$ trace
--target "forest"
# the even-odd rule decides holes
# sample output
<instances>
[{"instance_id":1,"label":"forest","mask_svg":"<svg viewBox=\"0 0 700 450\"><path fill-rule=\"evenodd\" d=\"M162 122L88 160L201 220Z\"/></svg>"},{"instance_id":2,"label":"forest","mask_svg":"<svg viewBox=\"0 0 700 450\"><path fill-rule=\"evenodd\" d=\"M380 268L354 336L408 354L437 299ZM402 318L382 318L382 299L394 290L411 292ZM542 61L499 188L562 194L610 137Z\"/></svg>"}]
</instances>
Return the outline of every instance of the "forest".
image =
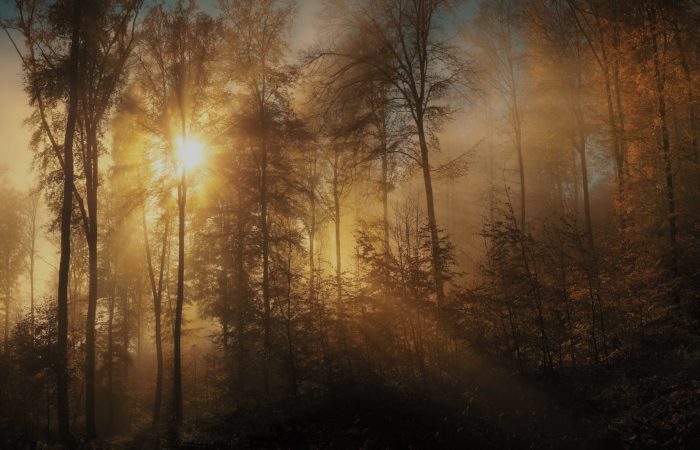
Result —
<instances>
[{"instance_id":1,"label":"forest","mask_svg":"<svg viewBox=\"0 0 700 450\"><path fill-rule=\"evenodd\" d=\"M0 65L16 67L17 83L1 87L22 96L20 103L1 98L0 108L23 125L4 129L0 147L0 449L451 448L500 449L700 449L700 1L689 0L0 0ZM30 159L31 171L18 173L16 160ZM21 131L28 137L20 147L8 142Z\"/></svg>"}]
</instances>

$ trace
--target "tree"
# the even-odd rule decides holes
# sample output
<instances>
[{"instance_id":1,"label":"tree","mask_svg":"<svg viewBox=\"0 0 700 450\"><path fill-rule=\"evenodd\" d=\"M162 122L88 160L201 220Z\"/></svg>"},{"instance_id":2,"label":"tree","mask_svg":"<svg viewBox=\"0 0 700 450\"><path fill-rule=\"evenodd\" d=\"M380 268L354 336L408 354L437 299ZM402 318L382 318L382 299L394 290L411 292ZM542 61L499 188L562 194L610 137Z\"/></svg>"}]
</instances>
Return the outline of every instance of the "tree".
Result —
<instances>
[{"instance_id":1,"label":"tree","mask_svg":"<svg viewBox=\"0 0 700 450\"><path fill-rule=\"evenodd\" d=\"M31 192L28 199L28 206L26 212L26 239L28 248L27 253L26 269L28 273L30 288L30 330L33 334L34 326L35 296L35 266L37 254L37 240L39 236L40 226L39 218L40 208L40 196L38 192Z\"/></svg>"},{"instance_id":2,"label":"tree","mask_svg":"<svg viewBox=\"0 0 700 450\"><path fill-rule=\"evenodd\" d=\"M262 261L262 283L264 346L264 357L263 380L266 394L270 391L269 370L272 348L270 274L271 210L271 192L279 166L278 160L282 148L279 130L284 124L285 116L288 111L286 93L290 78L289 68L285 67L283 59L287 45L285 41L294 11L294 3L290 1L266 0L255 2L240 0L221 0L219 4L225 19L225 46L228 59L228 65L233 81L238 82L244 90L246 98L243 103L249 113L244 122L253 142L252 150L259 177L258 198L260 237L260 249Z\"/></svg>"},{"instance_id":3,"label":"tree","mask_svg":"<svg viewBox=\"0 0 700 450\"><path fill-rule=\"evenodd\" d=\"M168 174L176 173L176 183L178 215L178 243L177 288L174 323L173 414L171 422L176 438L183 418L181 341L185 284L185 218L187 199L187 168L180 152L194 142L196 132L202 129L206 120L207 96L209 85L209 69L215 46L214 23L210 17L198 10L195 3L180 3L169 9L160 4L152 7L144 20L142 32L144 37L139 53L139 84L146 129L153 137L162 152L160 160ZM164 189L172 189L172 184L165 184Z\"/></svg>"},{"instance_id":4,"label":"tree","mask_svg":"<svg viewBox=\"0 0 700 450\"><path fill-rule=\"evenodd\" d=\"M556 76L563 85L566 97L567 133L578 160L574 162L580 171L581 189L583 196L583 227L585 234L585 242L580 242L588 286L587 290L591 307L591 339L596 360L598 356L598 339L600 339L604 358L607 362L609 354L605 315L601 293L600 270L600 263L593 224L591 201L591 176L589 172L590 153L594 150L593 144L594 135L590 122L592 99L589 88L590 84L590 74L585 69L589 56L586 51L587 45L581 30L575 26L575 14L567 7L558 3L545 3L533 2L528 9L529 17L533 18L533 32L543 47L562 63L563 69L556 71ZM600 330L597 335L596 324ZM578 185L573 188L578 192Z\"/></svg>"},{"instance_id":5,"label":"tree","mask_svg":"<svg viewBox=\"0 0 700 450\"><path fill-rule=\"evenodd\" d=\"M601 71L604 83L607 108L607 120L612 142L612 147L617 179L618 191L618 198L622 199L624 191L627 159L625 137L624 112L622 108L620 74L619 22L622 11L620 6L615 2L611 5L603 5L587 0L582 1L566 0L568 6L578 29L583 36Z\"/></svg>"},{"instance_id":6,"label":"tree","mask_svg":"<svg viewBox=\"0 0 700 450\"><path fill-rule=\"evenodd\" d=\"M525 171L523 159L523 138L522 133L523 115L523 77L524 53L520 23L520 13L518 5L512 0L500 0L495 2L484 2L480 3L478 15L474 20L473 38L481 49L493 84L501 96L506 106L506 121L509 127L508 134L514 145L517 157L520 182L520 229L526 231L526 204Z\"/></svg>"},{"instance_id":7,"label":"tree","mask_svg":"<svg viewBox=\"0 0 700 450\"><path fill-rule=\"evenodd\" d=\"M73 195L75 190L74 175L73 150L80 92L80 70L81 30L84 2L80 0L70 1L70 9L55 5L49 5L33 0L16 2L16 19L8 26L4 27L8 35L12 39L7 28L12 27L20 32L27 50L23 53L15 43L15 48L23 63L27 92L38 111L41 131L49 140L52 153L58 161L62 170L61 245L57 301L58 332L57 345L58 360L57 367L58 420L60 437L65 442L70 440L68 388L68 279L70 267L70 244ZM65 103L65 119L63 145L59 144L46 112L47 102L49 107L57 103ZM63 65L65 77L56 77L55 67ZM68 54L60 54L54 49L62 45L63 49L68 49ZM42 55L52 54L53 60ZM39 29L48 31L39 33Z\"/></svg>"},{"instance_id":8,"label":"tree","mask_svg":"<svg viewBox=\"0 0 700 450\"><path fill-rule=\"evenodd\" d=\"M0 217L0 273L1 293L3 300L4 329L3 342L3 351L7 355L12 323L11 318L16 297L16 283L23 267L21 263L25 257L26 243L22 235L22 230L25 225L22 209L23 198L18 191L10 187L5 175L0 171L0 208L4 212Z\"/></svg>"},{"instance_id":9,"label":"tree","mask_svg":"<svg viewBox=\"0 0 700 450\"><path fill-rule=\"evenodd\" d=\"M446 96L467 79L469 65L458 56L457 51L441 31L440 23L447 20L452 2L445 0L383 0L379 1L353 3L340 13L345 16L341 37L346 40L334 47L322 48L312 56L312 60L331 58L335 61L329 70L331 78L336 78L356 66L369 66L382 83L392 87L393 94L411 118L418 147L418 154L414 156L422 171L431 241L435 291L438 307L442 307L444 302L443 274L440 265L440 241L435 210L430 159L431 151L435 151L438 143L434 133L453 112L445 100ZM360 40L365 45L353 45Z\"/></svg>"},{"instance_id":10,"label":"tree","mask_svg":"<svg viewBox=\"0 0 700 450\"><path fill-rule=\"evenodd\" d=\"M95 323L97 307L98 283L98 193L100 182L99 157L103 150L100 140L104 132L103 126L123 79L125 66L135 43L135 21L143 0L129 0L124 2L123 1L91 2L84 12L84 25L81 31L83 45L80 56L81 95L79 108L80 150L78 159L82 164L81 178L84 178L84 195L86 199L87 209L82 211L84 229L88 247L89 284L86 326L85 378L86 386L86 430L88 437L96 437L95 412Z\"/></svg>"},{"instance_id":11,"label":"tree","mask_svg":"<svg viewBox=\"0 0 700 450\"><path fill-rule=\"evenodd\" d=\"M674 184L673 158L670 145L670 134L667 113L666 85L667 71L666 63L667 59L666 51L667 29L664 22L664 10L661 3L654 0L645 2L644 7L646 15L646 26L651 45L651 52L653 64L654 86L657 103L657 115L659 131L661 135L660 150L663 158L666 198L668 213L668 237L671 254L670 263L670 271L673 278L678 279L680 274L679 263L679 255L677 218L676 195ZM674 287L674 301L680 304L680 296L678 288Z\"/></svg>"}]
</instances>

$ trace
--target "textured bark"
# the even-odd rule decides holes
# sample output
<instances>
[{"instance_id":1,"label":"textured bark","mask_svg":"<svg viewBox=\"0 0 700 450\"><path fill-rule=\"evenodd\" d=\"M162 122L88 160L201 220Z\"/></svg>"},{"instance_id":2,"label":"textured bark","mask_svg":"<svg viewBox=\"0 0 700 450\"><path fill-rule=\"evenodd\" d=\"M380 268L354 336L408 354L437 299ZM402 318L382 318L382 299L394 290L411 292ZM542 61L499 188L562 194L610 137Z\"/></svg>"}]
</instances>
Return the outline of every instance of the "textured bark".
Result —
<instances>
[{"instance_id":1,"label":"textured bark","mask_svg":"<svg viewBox=\"0 0 700 450\"><path fill-rule=\"evenodd\" d=\"M673 162L671 153L668 121L666 108L665 77L664 67L665 63L665 56L659 48L657 15L656 6L651 2L648 6L647 10L650 23L654 70L654 77L657 100L657 110L661 134L661 150L663 158L668 214L668 231L669 245L671 250L670 271L675 280L680 276L679 266L679 249L677 241L677 217L673 170ZM676 303L680 303L680 296L679 289L674 286L673 297Z\"/></svg>"},{"instance_id":2,"label":"textured bark","mask_svg":"<svg viewBox=\"0 0 700 450\"><path fill-rule=\"evenodd\" d=\"M267 179L268 165L267 143L265 137L263 137L261 153L260 201L261 213L262 250L263 278L262 282L264 315L263 321L264 331L264 370L263 379L265 392L268 396L270 392L269 378L270 362L272 349L271 336L271 318L269 269L270 237L269 229ZM265 133L263 126L263 134Z\"/></svg>"},{"instance_id":3,"label":"textured bark","mask_svg":"<svg viewBox=\"0 0 700 450\"><path fill-rule=\"evenodd\" d=\"M166 220L161 249L159 272L157 286L156 284L149 241L145 210L142 210L142 219L147 261L151 291L153 297L154 319L154 324L157 368L156 373L156 386L154 396L154 407L152 421L154 425L158 423L160 419L160 411L162 400L163 372L163 360L162 341L161 318L162 293L166 251L168 238L170 230L170 220L168 215Z\"/></svg>"},{"instance_id":4,"label":"textured bark","mask_svg":"<svg viewBox=\"0 0 700 450\"><path fill-rule=\"evenodd\" d=\"M68 64L69 92L66 126L63 149L64 175L62 211L61 216L61 251L59 267L57 302L58 339L57 346L57 395L59 434L60 439L64 442L70 441L70 422L68 391L68 287L70 264L70 242L73 201L73 181L74 176L73 145L77 112L79 89L79 71L78 56L80 49L80 43L79 39L83 0L76 0L73 5L72 34L69 60Z\"/></svg>"},{"instance_id":5,"label":"textured bark","mask_svg":"<svg viewBox=\"0 0 700 450\"><path fill-rule=\"evenodd\" d=\"M86 434L88 438L93 438L96 436L95 411L95 344L96 336L95 327L97 304L97 279L98 275L97 258L97 235L90 230L88 241L88 264L89 268L88 297L88 303L86 325L85 366L85 383L86 387L85 396L85 406ZM96 228L96 211L94 211L90 218Z\"/></svg>"},{"instance_id":6,"label":"textured bark","mask_svg":"<svg viewBox=\"0 0 700 450\"><path fill-rule=\"evenodd\" d=\"M431 251L434 280L437 303L438 308L442 307L444 303L444 293L442 267L440 256L440 248L436 216L435 212L431 173L430 171L429 154L424 127L422 113L417 113L417 126L419 139L421 158L421 164L424 182L428 220L431 242Z\"/></svg>"},{"instance_id":7,"label":"textured bark","mask_svg":"<svg viewBox=\"0 0 700 450\"><path fill-rule=\"evenodd\" d=\"M388 178L389 174L388 163L388 154L386 146L386 140L382 139L382 156L381 160L382 164L382 182L381 180L382 188L382 216L383 238L384 250L386 258L388 258L390 249L389 236L388 200L389 186L389 182Z\"/></svg>"},{"instance_id":8,"label":"textured bark","mask_svg":"<svg viewBox=\"0 0 700 450\"><path fill-rule=\"evenodd\" d=\"M184 281L185 261L184 257L185 233L185 212L187 191L186 178L186 171L183 165L181 173L177 194L178 206L178 251L177 284L175 315L173 335L174 346L173 363L173 415L176 438L178 437L183 418L182 382L181 339L181 333L184 302Z\"/></svg>"}]
</instances>

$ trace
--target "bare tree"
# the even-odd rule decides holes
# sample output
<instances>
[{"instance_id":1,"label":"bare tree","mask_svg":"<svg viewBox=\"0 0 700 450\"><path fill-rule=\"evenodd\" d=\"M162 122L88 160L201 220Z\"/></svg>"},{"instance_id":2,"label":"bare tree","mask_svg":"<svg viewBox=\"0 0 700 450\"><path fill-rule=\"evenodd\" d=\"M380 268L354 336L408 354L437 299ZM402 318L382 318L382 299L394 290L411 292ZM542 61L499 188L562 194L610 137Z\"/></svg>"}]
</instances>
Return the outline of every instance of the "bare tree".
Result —
<instances>
[{"instance_id":1,"label":"bare tree","mask_svg":"<svg viewBox=\"0 0 700 450\"><path fill-rule=\"evenodd\" d=\"M523 85L524 45L519 23L520 13L517 2L513 0L498 0L493 2L482 2L477 16L474 20L475 27L473 37L477 44L481 48L488 66L492 83L501 96L506 105L506 120L509 128L508 133L516 150L520 183L520 221L519 228L524 231L526 218L526 193L525 172L523 158L523 138L522 134L523 114Z\"/></svg>"},{"instance_id":2,"label":"bare tree","mask_svg":"<svg viewBox=\"0 0 700 450\"><path fill-rule=\"evenodd\" d=\"M39 228L40 196L38 192L31 192L28 199L28 206L26 212L26 226L27 254L26 269L28 274L30 287L30 311L31 331L33 337L35 325L35 266L37 254L37 240L39 236Z\"/></svg>"},{"instance_id":3,"label":"bare tree","mask_svg":"<svg viewBox=\"0 0 700 450\"><path fill-rule=\"evenodd\" d=\"M418 148L417 154L410 155L421 167L425 191L427 212L431 238L433 274L438 307L444 303L444 293L439 232L435 211L430 156L437 148L438 143L434 133L442 122L451 116L452 111L445 97L467 79L470 72L469 65L461 59L441 28L452 9L452 2L448 0L382 0L353 2L341 9L338 14L343 16L340 42L335 42L335 46L320 49L311 55L312 62L330 58L332 63L326 63L325 72L330 79L336 79L359 66L370 66L373 70L367 71L392 88L392 94L411 118Z\"/></svg>"}]
</instances>

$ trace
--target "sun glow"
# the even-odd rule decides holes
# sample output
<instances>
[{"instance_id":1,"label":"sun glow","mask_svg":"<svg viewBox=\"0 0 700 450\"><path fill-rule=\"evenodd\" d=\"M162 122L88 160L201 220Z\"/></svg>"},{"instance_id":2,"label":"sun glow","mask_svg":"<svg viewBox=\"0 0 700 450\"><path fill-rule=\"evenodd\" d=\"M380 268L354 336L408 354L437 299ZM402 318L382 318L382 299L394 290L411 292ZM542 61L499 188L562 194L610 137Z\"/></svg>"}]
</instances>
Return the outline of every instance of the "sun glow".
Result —
<instances>
[{"instance_id":1,"label":"sun glow","mask_svg":"<svg viewBox=\"0 0 700 450\"><path fill-rule=\"evenodd\" d=\"M190 170L200 164L203 159L203 145L196 139L189 137L188 139L178 138L176 142L178 150L179 163L183 164L184 169Z\"/></svg>"}]
</instances>

